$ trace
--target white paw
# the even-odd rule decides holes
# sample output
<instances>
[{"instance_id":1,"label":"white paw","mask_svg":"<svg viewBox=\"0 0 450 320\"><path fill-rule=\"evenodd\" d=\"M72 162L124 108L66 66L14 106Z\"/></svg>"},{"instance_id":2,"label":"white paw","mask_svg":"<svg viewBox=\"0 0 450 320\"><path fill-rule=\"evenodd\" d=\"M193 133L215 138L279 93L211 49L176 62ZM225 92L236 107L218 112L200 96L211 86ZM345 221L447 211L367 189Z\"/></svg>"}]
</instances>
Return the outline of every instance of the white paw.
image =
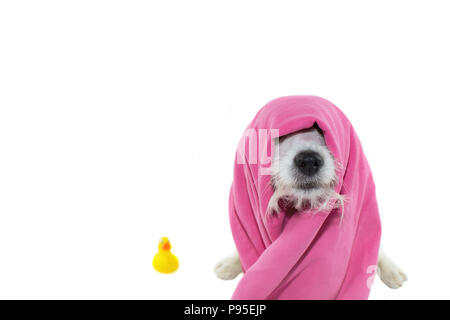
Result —
<instances>
[{"instance_id":1,"label":"white paw","mask_svg":"<svg viewBox=\"0 0 450 320\"><path fill-rule=\"evenodd\" d=\"M379 274L381 279L389 288L396 289L401 287L406 280L407 282L407 275L395 265L390 263L380 268L379 269Z\"/></svg>"},{"instance_id":2,"label":"white paw","mask_svg":"<svg viewBox=\"0 0 450 320\"><path fill-rule=\"evenodd\" d=\"M241 267L239 259L233 256L232 257L228 257L222 260L217 263L214 269L214 271L217 277L223 280L231 280L237 277L242 271L242 267Z\"/></svg>"}]
</instances>

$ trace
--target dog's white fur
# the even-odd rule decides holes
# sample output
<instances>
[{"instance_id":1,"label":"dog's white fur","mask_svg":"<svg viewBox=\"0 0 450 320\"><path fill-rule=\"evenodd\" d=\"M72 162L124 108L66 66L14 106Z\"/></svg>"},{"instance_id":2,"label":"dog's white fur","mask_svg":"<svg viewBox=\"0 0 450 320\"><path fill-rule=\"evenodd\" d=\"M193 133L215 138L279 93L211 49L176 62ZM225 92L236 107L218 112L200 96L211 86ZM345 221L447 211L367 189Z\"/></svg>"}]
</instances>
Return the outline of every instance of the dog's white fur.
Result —
<instances>
[{"instance_id":1,"label":"dog's white fur","mask_svg":"<svg viewBox=\"0 0 450 320\"><path fill-rule=\"evenodd\" d=\"M319 211L327 205L338 206L345 206L342 196L333 191L336 181L336 171L340 169L326 145L323 136L318 128L314 127L283 137L280 141L275 143L276 150L272 167L272 184L274 192L268 206L268 214L277 214L280 210L279 204L280 200L289 202L297 210L302 210L307 202L310 209ZM384 252L380 249L377 272L383 282L389 287L395 289L401 287L407 279L406 274L401 270L388 258ZM323 158L323 165L317 174L312 177L303 177L294 166L294 158L299 152L307 150L316 152ZM216 263L214 270L218 278L225 280L232 280L242 272L238 251ZM314 188L301 188L304 182L314 184Z\"/></svg>"}]
</instances>

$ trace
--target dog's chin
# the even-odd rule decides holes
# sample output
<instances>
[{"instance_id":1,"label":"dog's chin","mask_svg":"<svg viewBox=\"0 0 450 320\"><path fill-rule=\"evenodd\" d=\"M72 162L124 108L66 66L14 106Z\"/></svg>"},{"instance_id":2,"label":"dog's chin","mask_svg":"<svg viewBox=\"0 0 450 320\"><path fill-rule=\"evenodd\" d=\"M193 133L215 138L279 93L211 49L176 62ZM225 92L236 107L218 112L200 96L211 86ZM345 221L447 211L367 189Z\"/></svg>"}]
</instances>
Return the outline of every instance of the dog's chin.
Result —
<instances>
[{"instance_id":1,"label":"dog's chin","mask_svg":"<svg viewBox=\"0 0 450 320\"><path fill-rule=\"evenodd\" d=\"M327 183L312 180L310 181L304 180L301 183L297 183L288 187L289 186L283 186L278 188L274 188L274 192L269 202L267 211L272 214L276 214L282 211L290 213L308 211L319 211L327 208L328 204L339 197L334 190L334 181Z\"/></svg>"}]
</instances>

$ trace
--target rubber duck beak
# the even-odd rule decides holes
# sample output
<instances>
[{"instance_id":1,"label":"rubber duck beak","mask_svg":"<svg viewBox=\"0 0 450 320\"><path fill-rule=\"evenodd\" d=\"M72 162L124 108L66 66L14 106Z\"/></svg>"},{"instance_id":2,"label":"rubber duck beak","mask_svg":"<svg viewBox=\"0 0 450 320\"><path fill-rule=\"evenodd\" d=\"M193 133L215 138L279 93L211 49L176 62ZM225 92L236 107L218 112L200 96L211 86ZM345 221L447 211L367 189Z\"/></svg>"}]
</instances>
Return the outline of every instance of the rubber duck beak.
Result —
<instances>
[{"instance_id":1,"label":"rubber duck beak","mask_svg":"<svg viewBox=\"0 0 450 320\"><path fill-rule=\"evenodd\" d=\"M165 241L162 245L161 247L163 251L164 250L169 251L171 249L171 245L169 241Z\"/></svg>"}]
</instances>

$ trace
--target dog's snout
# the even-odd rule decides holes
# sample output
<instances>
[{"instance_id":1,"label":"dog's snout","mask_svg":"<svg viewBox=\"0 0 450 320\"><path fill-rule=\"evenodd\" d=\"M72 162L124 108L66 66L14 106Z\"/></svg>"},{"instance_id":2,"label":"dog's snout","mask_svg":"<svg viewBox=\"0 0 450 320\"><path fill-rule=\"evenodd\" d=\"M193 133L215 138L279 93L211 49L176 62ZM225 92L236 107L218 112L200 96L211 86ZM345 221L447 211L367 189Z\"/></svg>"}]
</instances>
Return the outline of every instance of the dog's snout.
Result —
<instances>
[{"instance_id":1,"label":"dog's snout","mask_svg":"<svg viewBox=\"0 0 450 320\"><path fill-rule=\"evenodd\" d=\"M316 152L312 151L304 151L297 154L294 159L294 162L298 169L304 174L308 176L311 176L317 173L323 165L323 160L321 156Z\"/></svg>"}]
</instances>

